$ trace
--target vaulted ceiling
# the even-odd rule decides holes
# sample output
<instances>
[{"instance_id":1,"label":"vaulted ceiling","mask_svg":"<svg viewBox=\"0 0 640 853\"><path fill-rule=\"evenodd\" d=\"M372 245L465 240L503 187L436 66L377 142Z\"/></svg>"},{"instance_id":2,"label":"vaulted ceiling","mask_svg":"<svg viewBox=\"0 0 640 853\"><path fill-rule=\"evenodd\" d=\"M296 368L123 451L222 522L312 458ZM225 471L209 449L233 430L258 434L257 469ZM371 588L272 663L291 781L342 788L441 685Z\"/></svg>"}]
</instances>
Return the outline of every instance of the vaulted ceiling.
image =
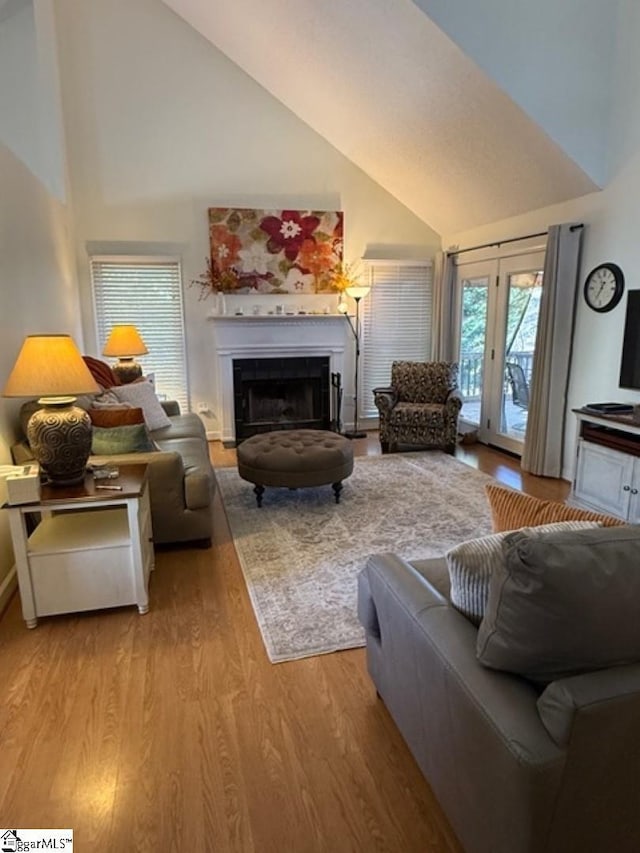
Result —
<instances>
[{"instance_id":1,"label":"vaulted ceiling","mask_svg":"<svg viewBox=\"0 0 640 853\"><path fill-rule=\"evenodd\" d=\"M411 0L354 0L326 3L307 0L166 0L166 4L268 91L438 233L452 233L583 195L598 188L588 175Z\"/></svg>"}]
</instances>

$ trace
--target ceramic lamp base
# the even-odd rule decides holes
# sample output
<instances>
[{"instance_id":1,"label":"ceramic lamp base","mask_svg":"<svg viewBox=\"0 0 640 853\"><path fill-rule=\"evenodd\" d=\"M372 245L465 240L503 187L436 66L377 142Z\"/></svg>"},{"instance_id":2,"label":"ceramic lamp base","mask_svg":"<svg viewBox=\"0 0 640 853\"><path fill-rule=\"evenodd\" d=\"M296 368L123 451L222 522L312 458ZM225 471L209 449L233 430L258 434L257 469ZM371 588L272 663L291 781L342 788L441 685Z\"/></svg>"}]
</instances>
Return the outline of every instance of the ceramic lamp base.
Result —
<instances>
[{"instance_id":1,"label":"ceramic lamp base","mask_svg":"<svg viewBox=\"0 0 640 853\"><path fill-rule=\"evenodd\" d=\"M143 373L141 365L132 359L130 360L121 360L112 368L114 372L121 384L127 384L132 382L141 377L142 377Z\"/></svg>"},{"instance_id":2,"label":"ceramic lamp base","mask_svg":"<svg viewBox=\"0 0 640 853\"><path fill-rule=\"evenodd\" d=\"M30 419L27 428L28 439L35 458L53 486L66 486L82 483L85 477L87 461L91 450L92 434L91 421L86 411L74 405L75 398L44 398L38 401L43 407L35 412Z\"/></svg>"}]
</instances>

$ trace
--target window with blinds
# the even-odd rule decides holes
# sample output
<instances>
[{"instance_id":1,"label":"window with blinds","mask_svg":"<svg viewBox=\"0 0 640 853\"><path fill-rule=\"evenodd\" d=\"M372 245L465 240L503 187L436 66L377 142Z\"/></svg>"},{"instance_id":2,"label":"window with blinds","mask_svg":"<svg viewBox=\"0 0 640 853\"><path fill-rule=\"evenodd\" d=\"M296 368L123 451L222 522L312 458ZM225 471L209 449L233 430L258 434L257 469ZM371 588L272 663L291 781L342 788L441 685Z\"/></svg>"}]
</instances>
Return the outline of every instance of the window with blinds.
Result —
<instances>
[{"instance_id":1,"label":"window with blinds","mask_svg":"<svg viewBox=\"0 0 640 853\"><path fill-rule=\"evenodd\" d=\"M376 418L378 413L373 403L373 388L390 384L392 361L397 360L427 361L430 353L432 318L432 264L428 261L418 262L368 261L371 290L367 298L362 300L362 356L361 409L363 418Z\"/></svg>"},{"instance_id":2,"label":"window with blinds","mask_svg":"<svg viewBox=\"0 0 640 853\"><path fill-rule=\"evenodd\" d=\"M156 390L161 397L177 400L183 412L188 410L189 402L185 347L184 318L180 262L175 257L93 256L90 261L95 310L98 347L100 353L114 324L133 324L138 328L149 350L147 355L139 358L145 373L154 373Z\"/></svg>"}]
</instances>

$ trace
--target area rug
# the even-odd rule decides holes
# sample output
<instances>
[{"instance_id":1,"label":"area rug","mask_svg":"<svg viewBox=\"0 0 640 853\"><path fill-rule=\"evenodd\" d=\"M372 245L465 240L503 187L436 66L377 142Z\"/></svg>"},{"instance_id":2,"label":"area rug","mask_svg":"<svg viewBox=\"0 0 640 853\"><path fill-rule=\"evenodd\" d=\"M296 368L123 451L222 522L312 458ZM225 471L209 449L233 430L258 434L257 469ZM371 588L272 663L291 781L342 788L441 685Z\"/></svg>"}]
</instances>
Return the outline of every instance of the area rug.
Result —
<instances>
[{"instance_id":1,"label":"area rug","mask_svg":"<svg viewBox=\"0 0 640 853\"><path fill-rule=\"evenodd\" d=\"M364 633L356 614L357 576L371 554L391 551L409 560L440 556L450 547L462 541L489 533L492 525L483 486L493 479L439 451L356 458L353 474L345 481L340 504L335 503L331 486L295 490L266 488L262 509L257 508L252 484L240 479L235 468L217 468L216 473L233 540L269 659L276 663L364 645Z\"/></svg>"}]
</instances>

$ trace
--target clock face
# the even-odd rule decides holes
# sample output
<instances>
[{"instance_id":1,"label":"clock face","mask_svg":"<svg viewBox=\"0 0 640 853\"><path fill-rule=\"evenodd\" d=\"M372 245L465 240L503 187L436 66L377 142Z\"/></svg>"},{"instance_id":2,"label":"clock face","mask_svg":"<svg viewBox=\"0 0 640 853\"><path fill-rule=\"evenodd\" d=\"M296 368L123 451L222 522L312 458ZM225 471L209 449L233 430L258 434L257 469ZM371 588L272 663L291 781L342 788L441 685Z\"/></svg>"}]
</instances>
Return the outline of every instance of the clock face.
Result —
<instances>
[{"instance_id":1,"label":"clock face","mask_svg":"<svg viewBox=\"0 0 640 853\"><path fill-rule=\"evenodd\" d=\"M624 276L620 267L612 263L598 265L587 277L584 289L584 297L586 302L594 311L601 312L609 311L617 305L622 296L624 288Z\"/></svg>"}]
</instances>

